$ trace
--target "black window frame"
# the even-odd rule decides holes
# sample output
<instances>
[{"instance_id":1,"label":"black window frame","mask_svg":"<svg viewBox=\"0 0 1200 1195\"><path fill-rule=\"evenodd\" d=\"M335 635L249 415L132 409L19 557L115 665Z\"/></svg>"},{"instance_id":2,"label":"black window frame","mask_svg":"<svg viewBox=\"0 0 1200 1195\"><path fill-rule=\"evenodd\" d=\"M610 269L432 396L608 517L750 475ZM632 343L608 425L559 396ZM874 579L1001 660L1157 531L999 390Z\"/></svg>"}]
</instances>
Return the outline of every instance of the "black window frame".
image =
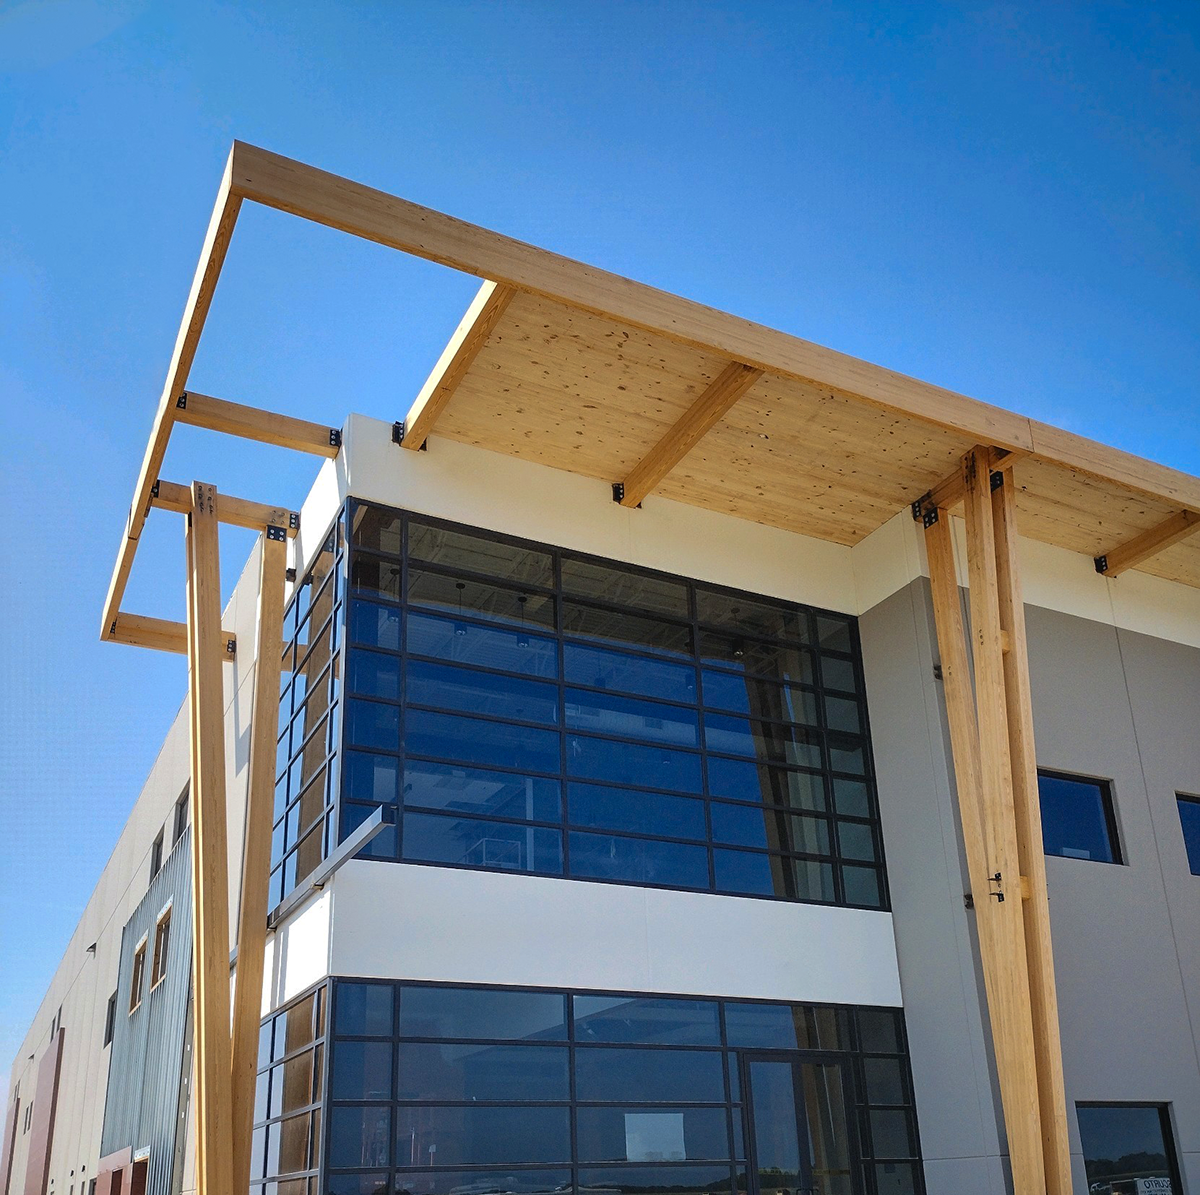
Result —
<instances>
[{"instance_id":1,"label":"black window frame","mask_svg":"<svg viewBox=\"0 0 1200 1195\"><path fill-rule=\"evenodd\" d=\"M190 817L190 781L187 781L175 803L173 816L172 839L172 848L179 842L188 828Z\"/></svg>"},{"instance_id":2,"label":"black window frame","mask_svg":"<svg viewBox=\"0 0 1200 1195\"><path fill-rule=\"evenodd\" d=\"M485 1174L490 1171L571 1171L573 1189L579 1190L581 1171L632 1170L648 1165L669 1167L727 1167L732 1190L740 1190L750 1145L744 1061L748 1056L776 1055L797 1060L832 1060L843 1064L851 1134L856 1146L852 1183L854 1195L876 1195L876 1173L897 1165L912 1173L914 1195L925 1195L919 1116L916 1105L904 1011L901 1007L881 1007L581 988L461 983L337 976L326 981L326 1024L325 1111L320 1173L324 1191L336 1175L387 1173L389 1182L428 1171ZM572 1156L568 1162L455 1163L438 1166L401 1166L395 1152L396 1109L441 1106L569 1107ZM425 1045L516 1045L533 1050L568 1049L570 1058L567 1100L434 1098L402 1099L395 1081L400 1047L405 1041ZM698 1159L656 1163L586 1160L579 1155L578 1111L590 1108L662 1110L719 1109L725 1112L728 1157L709 1161ZM523 1039L402 1032L402 1005L404 989L534 993L562 997L565 1002L565 1036ZM707 1101L691 1097L675 1100L579 1098L575 1060L578 1050L634 1050L660 1053L665 1067L674 1051L711 1055L721 1058L723 1098ZM575 1004L580 997L693 1003L716 1008L717 1036L712 1044L648 1042L618 1039L585 1040L579 1036ZM389 1107L389 1161L385 1164L334 1168L330 1165L334 1107L378 1107ZM391 1098L334 1099L331 1083L339 1042L384 1042L392 1043ZM806 1044L793 1047L731 1040L728 1018L731 1008L763 1008L788 1011L792 1028L802 1031L796 1014L803 1013L803 1031L817 1035ZM357 983L391 988L391 1032L356 1034L337 1030L339 996L346 987ZM911 1144L909 1157L874 1155L871 1113L904 1111ZM899 1078L898 1100L873 1095L868 1069L872 1062L893 1065ZM894 1035L889 1042L868 1035L865 1018L885 1016Z\"/></svg>"},{"instance_id":3,"label":"black window frame","mask_svg":"<svg viewBox=\"0 0 1200 1195\"><path fill-rule=\"evenodd\" d=\"M1116 803L1113 781L1108 778L1038 766L1037 777L1079 784L1094 785L1099 791L1105 831L1112 855L1112 859L1084 859L1058 852L1045 851L1044 837L1045 831L1043 818L1043 853L1050 857L1067 859L1083 863L1099 863L1111 866L1128 866L1116 813ZM1039 810L1040 806L1040 791L1039 787Z\"/></svg>"},{"instance_id":4,"label":"black window frame","mask_svg":"<svg viewBox=\"0 0 1200 1195\"><path fill-rule=\"evenodd\" d=\"M102 1044L102 1048L107 1047L112 1043L115 1032L118 991L114 990L108 999L106 1010Z\"/></svg>"},{"instance_id":5,"label":"black window frame","mask_svg":"<svg viewBox=\"0 0 1200 1195\"><path fill-rule=\"evenodd\" d=\"M1179 1153L1173 1121L1170 1101L1136 1100L1129 1101L1099 1100L1084 1100L1075 1102L1077 1126L1079 1108L1096 1109L1106 1108L1117 1109L1154 1109L1158 1112L1160 1125L1172 1192L1177 1192L1181 1195L1185 1191L1179 1161ZM1085 1153L1082 1158L1086 1177L1087 1158Z\"/></svg>"},{"instance_id":6,"label":"black window frame","mask_svg":"<svg viewBox=\"0 0 1200 1195\"><path fill-rule=\"evenodd\" d=\"M165 827L160 829L152 844L150 862L150 879L152 880L158 875L162 868L164 857L165 835Z\"/></svg>"},{"instance_id":7,"label":"black window frame","mask_svg":"<svg viewBox=\"0 0 1200 1195\"><path fill-rule=\"evenodd\" d=\"M1184 841L1185 851L1190 873L1194 876L1200 876L1200 834L1198 834L1195 843L1195 849L1193 852L1193 842L1189 838L1187 826L1184 821L1182 811L1185 806L1195 806L1198 812L1196 816L1200 816L1200 795L1176 791L1176 797L1177 811L1180 815L1181 831Z\"/></svg>"},{"instance_id":8,"label":"black window frame","mask_svg":"<svg viewBox=\"0 0 1200 1195\"><path fill-rule=\"evenodd\" d=\"M343 509L344 632L338 645L349 665L355 657L377 651L398 664L399 698L352 691L351 667L344 668L343 705L354 712L377 705L399 711L399 741L395 747L351 743L344 717L337 808L339 841L379 803L349 794L350 770L347 754L392 760L402 775L405 760L543 777L559 786L560 817L552 821L457 809L459 824L494 822L519 827L541 826L558 835L560 845L547 870L523 865L521 871L579 880L888 911L890 900L857 619L851 615L748 592L352 498ZM547 641L554 649L553 677L541 677L550 693L557 690L559 715L551 724L409 702L406 691L407 664L448 664L408 648L406 623L414 615ZM693 788L654 785L666 795L690 797L703 807L706 829L704 839L572 822L567 785L590 784L650 792L650 786L573 774L565 762L569 743L597 740L601 751L620 743L696 759L699 779ZM644 706L661 705L666 716L678 708L696 718L700 736L693 747L590 731L567 721L567 704L571 691L618 696L617 691L567 678L564 657L573 644L643 661L674 663L691 674L688 703L647 694L630 698ZM562 754L552 770L475 761L411 749L406 730L409 710L415 715L468 717L557 736ZM761 675L758 682L804 694L815 715L802 723L794 712L786 722L769 712L723 714L724 703L707 706L703 696L707 676L751 677L731 658L705 655L706 640L751 643L772 652L792 652L805 671L802 676ZM625 841L633 852L637 843L699 849L707 863L707 884L654 881L638 864L639 875L576 874L571 870L571 838L582 834ZM413 524L544 556L551 561L548 585L512 582L444 563L410 560L409 531ZM421 572L550 600L554 623L489 621L469 609L451 610L409 601L409 563ZM612 601L582 595L562 581L564 565L578 563L675 588L686 596L687 616L628 610ZM567 607L676 624L690 646L683 652L658 651L641 644L589 637L566 627ZM765 846L717 840L708 811L725 802L763 814L796 814L780 823L801 827L806 816L816 820L817 844L773 838ZM786 790L757 798L730 796L709 779L709 767L767 766L779 783L820 792L819 807L788 803ZM740 634L722 621L701 621L700 602L743 601L757 612L775 611L795 625L772 635L756 629ZM355 643L351 619L357 603L395 612L402 624L399 647L379 648ZM398 793L399 821L363 852L365 857L472 870L512 870L495 864L406 857L403 836L405 804ZM706 742L708 720L743 721L753 734L780 738L767 754L745 755ZM355 516L364 509L394 520L395 550L386 552L354 543ZM388 594L362 591L354 586L355 562L362 559L389 571ZM526 682L537 678L484 662L454 661L477 676ZM853 704L857 712L857 733L829 723L827 702ZM842 852L839 833L844 828L872 850L872 859ZM736 872L736 887L719 886L717 872L721 861L748 866L752 872ZM863 793L863 807L841 807L841 792L852 785ZM445 810L411 810L437 819ZM823 677L835 664L839 677ZM801 744L789 758L787 743Z\"/></svg>"}]
</instances>

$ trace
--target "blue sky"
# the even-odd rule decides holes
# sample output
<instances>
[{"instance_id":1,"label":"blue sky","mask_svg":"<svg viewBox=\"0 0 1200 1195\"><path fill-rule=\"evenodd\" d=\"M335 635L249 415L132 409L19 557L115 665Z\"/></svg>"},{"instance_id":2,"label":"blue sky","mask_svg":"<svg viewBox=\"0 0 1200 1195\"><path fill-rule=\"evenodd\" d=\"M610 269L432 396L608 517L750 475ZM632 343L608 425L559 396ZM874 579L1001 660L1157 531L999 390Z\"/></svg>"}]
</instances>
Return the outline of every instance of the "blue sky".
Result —
<instances>
[{"instance_id":1,"label":"blue sky","mask_svg":"<svg viewBox=\"0 0 1200 1195\"><path fill-rule=\"evenodd\" d=\"M7 851L0 877L0 1055L6 1070L185 691L181 660L98 642L99 610L213 197L232 138L250 141L531 241L1198 473L1197 383L1200 378L1200 8L1190 4L963 5L838 3L340 2L152 4L145 0L0 2L0 406L4 420L0 529L5 582L0 809ZM241 218L191 382L195 389L336 424L350 411L400 418L475 289L470 279L253 207ZM163 475L274 502L299 503L316 469L311 459L189 432L174 443ZM182 617L182 541L177 516L153 516L126 606L170 617ZM227 587L249 548L248 534L223 537Z\"/></svg>"}]
</instances>

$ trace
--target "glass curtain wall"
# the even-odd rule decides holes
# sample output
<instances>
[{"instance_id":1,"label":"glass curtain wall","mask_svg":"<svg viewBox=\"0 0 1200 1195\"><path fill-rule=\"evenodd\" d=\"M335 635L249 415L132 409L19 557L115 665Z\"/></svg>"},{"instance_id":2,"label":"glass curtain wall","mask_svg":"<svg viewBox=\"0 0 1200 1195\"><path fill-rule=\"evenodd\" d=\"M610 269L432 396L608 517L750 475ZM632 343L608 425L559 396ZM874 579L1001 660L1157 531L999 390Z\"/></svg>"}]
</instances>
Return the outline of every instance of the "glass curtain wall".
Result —
<instances>
[{"instance_id":1,"label":"glass curtain wall","mask_svg":"<svg viewBox=\"0 0 1200 1195\"><path fill-rule=\"evenodd\" d=\"M723 589L353 501L346 512L349 544L344 732L339 838L349 835L381 802L400 806L401 816L365 852L376 858L879 908L887 902L856 622L848 617ZM299 785L316 783L316 767L301 767ZM319 806L294 818L299 836ZM279 877L285 892L306 860ZM291 739L304 741L311 719ZM336 666L327 690L336 696ZM294 840L285 824L283 850Z\"/></svg>"},{"instance_id":2,"label":"glass curtain wall","mask_svg":"<svg viewBox=\"0 0 1200 1195\"><path fill-rule=\"evenodd\" d=\"M465 1192L551 1193L575 1190L653 1195L774 1191L786 1178L765 1141L799 1140L811 1189L824 1195L913 1195L923 1190L903 1023L899 1010L759 1003L656 996L334 980L324 1188L331 1195L455 1195ZM804 1079L794 1088L808 1111L798 1135L795 1110L783 1117L756 1086L753 1112L746 1099L758 1059L792 1060Z\"/></svg>"},{"instance_id":3,"label":"glass curtain wall","mask_svg":"<svg viewBox=\"0 0 1200 1195\"><path fill-rule=\"evenodd\" d=\"M297 586L285 612L270 895L270 905L275 906L325 858L337 839L334 811L338 789L337 758L341 735L341 643L344 626L344 582L343 523L340 516L307 574Z\"/></svg>"}]
</instances>

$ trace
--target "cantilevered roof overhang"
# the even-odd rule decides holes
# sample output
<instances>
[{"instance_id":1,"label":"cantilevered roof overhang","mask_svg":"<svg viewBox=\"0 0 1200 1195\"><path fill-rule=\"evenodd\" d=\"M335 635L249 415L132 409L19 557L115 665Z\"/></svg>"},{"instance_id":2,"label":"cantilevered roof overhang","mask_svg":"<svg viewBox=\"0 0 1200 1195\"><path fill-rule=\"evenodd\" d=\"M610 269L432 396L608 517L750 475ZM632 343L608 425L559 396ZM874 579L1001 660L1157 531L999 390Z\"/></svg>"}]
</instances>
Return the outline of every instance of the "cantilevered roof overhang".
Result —
<instances>
[{"instance_id":1,"label":"cantilevered roof overhang","mask_svg":"<svg viewBox=\"0 0 1200 1195\"><path fill-rule=\"evenodd\" d=\"M102 637L120 637L120 604L174 422L198 422L331 455L337 451L336 431L212 400L200 413L182 397L240 206L254 201L476 276L484 284L407 417L405 447L421 447L431 433L612 482L615 499L631 506L651 494L844 544L856 543L949 478L974 446L988 447L1013 470L1022 535L1097 558L1097 568L1113 576L1130 567L1200 588L1200 479L1063 430L495 233L334 175L239 142L232 148L168 373L105 607Z\"/></svg>"}]
</instances>

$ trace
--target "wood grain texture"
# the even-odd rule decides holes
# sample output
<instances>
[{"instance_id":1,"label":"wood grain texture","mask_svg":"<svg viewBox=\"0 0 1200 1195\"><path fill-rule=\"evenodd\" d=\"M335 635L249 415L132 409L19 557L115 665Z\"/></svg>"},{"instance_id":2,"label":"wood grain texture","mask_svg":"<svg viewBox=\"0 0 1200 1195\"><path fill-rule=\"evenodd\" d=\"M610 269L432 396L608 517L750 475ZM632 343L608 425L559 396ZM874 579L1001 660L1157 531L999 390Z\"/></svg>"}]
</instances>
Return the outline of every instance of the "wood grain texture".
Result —
<instances>
[{"instance_id":1,"label":"wood grain texture","mask_svg":"<svg viewBox=\"0 0 1200 1195\"><path fill-rule=\"evenodd\" d=\"M992 951L996 982L987 995L1015 1191L1035 1193L1046 1190L1038 1084L1016 829L994 527L987 450L975 449L964 462L969 592L979 750L980 815L987 855L988 888L975 894L976 904L986 903L994 932L987 948Z\"/></svg>"},{"instance_id":2,"label":"wood grain texture","mask_svg":"<svg viewBox=\"0 0 1200 1195\"><path fill-rule=\"evenodd\" d=\"M217 517L219 522L259 530L269 526L283 529L289 538L295 538L299 525L298 514L285 507L278 507L220 494L217 503ZM159 479L154 488L152 500L153 507L186 514L191 510L191 493L189 487Z\"/></svg>"},{"instance_id":3,"label":"wood grain texture","mask_svg":"<svg viewBox=\"0 0 1200 1195\"><path fill-rule=\"evenodd\" d=\"M473 301L405 417L405 433L401 447L418 451L424 444L444 409L516 293L512 288L485 281Z\"/></svg>"},{"instance_id":4,"label":"wood grain texture","mask_svg":"<svg viewBox=\"0 0 1200 1195\"><path fill-rule=\"evenodd\" d=\"M143 615L120 612L117 617L115 628L109 637L111 641L184 655L188 653L187 624ZM225 662L232 662L236 657L237 636L231 631L223 631L216 651Z\"/></svg>"},{"instance_id":5,"label":"wood grain texture","mask_svg":"<svg viewBox=\"0 0 1200 1195\"><path fill-rule=\"evenodd\" d=\"M187 390L179 399L185 404L175 408L175 421L259 442L309 453L331 459L338 455L339 439L335 428Z\"/></svg>"},{"instance_id":6,"label":"wood grain texture","mask_svg":"<svg viewBox=\"0 0 1200 1195\"><path fill-rule=\"evenodd\" d=\"M624 478L621 504L628 507L637 507L724 416L762 375L761 370L735 362L727 366L709 385L695 402Z\"/></svg>"},{"instance_id":7,"label":"wood grain texture","mask_svg":"<svg viewBox=\"0 0 1200 1195\"><path fill-rule=\"evenodd\" d=\"M249 1190L251 1169L251 1145L261 1010L268 903L281 666L279 646L282 642L287 542L262 536L261 541L256 659L252 698L246 811L237 941L238 949L232 1031L232 1164L235 1191Z\"/></svg>"},{"instance_id":8,"label":"wood grain texture","mask_svg":"<svg viewBox=\"0 0 1200 1195\"><path fill-rule=\"evenodd\" d=\"M1000 624L1010 645L1003 662L1015 824L1023 903L1023 916L1046 1188L1049 1195L1072 1195L1068 1121L1037 770L1025 616L1019 565L1016 502L1011 477L991 494Z\"/></svg>"},{"instance_id":9,"label":"wood grain texture","mask_svg":"<svg viewBox=\"0 0 1200 1195\"><path fill-rule=\"evenodd\" d=\"M191 780L193 919L193 985L196 1081L195 1090L198 1195L225 1195L233 1190L232 1149L228 878L224 706L222 673L217 651L221 634L217 496L214 487L198 482L192 485L192 506L186 536L188 571L189 704L191 729Z\"/></svg>"},{"instance_id":10,"label":"wood grain texture","mask_svg":"<svg viewBox=\"0 0 1200 1195\"><path fill-rule=\"evenodd\" d=\"M1103 553L1105 563L1104 576L1115 577L1157 555L1173 545L1189 538L1200 530L1200 514L1185 510L1172 515L1159 524L1110 549Z\"/></svg>"},{"instance_id":11,"label":"wood grain texture","mask_svg":"<svg viewBox=\"0 0 1200 1195\"><path fill-rule=\"evenodd\" d=\"M160 472L170 436L177 396L185 387L240 210L241 199L232 185L234 150L230 151L183 315L137 481L125 531L103 609L101 639L108 639L125 591L137 544L149 509L152 487Z\"/></svg>"}]
</instances>

